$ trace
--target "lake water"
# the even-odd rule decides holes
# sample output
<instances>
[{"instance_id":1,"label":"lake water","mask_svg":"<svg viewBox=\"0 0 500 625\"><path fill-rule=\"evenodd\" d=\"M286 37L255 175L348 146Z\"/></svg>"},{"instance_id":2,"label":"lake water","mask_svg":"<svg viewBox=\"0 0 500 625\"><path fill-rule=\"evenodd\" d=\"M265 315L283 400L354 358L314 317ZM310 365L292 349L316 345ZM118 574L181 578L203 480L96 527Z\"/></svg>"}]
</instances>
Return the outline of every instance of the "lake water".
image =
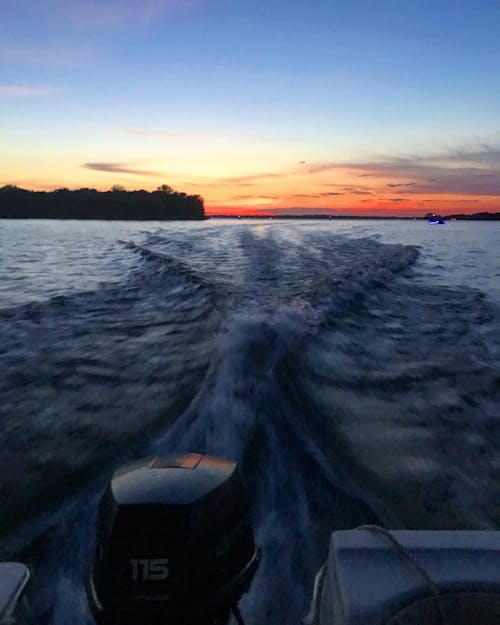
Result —
<instances>
[{"instance_id":1,"label":"lake water","mask_svg":"<svg viewBox=\"0 0 500 625\"><path fill-rule=\"evenodd\" d=\"M314 575L326 555L329 531L370 522L413 529L500 529L500 314L500 223L454 222L432 227L423 221L298 221L214 220L190 223L13 221L0 220L0 446L0 557L20 558L34 567L29 593L30 623L91 624L82 584L82 572L91 555L96 504L111 471L125 461L147 455L198 450L238 461L251 495L256 540L264 552L260 569L241 605L247 625L298 624L307 611Z\"/></svg>"}]
</instances>

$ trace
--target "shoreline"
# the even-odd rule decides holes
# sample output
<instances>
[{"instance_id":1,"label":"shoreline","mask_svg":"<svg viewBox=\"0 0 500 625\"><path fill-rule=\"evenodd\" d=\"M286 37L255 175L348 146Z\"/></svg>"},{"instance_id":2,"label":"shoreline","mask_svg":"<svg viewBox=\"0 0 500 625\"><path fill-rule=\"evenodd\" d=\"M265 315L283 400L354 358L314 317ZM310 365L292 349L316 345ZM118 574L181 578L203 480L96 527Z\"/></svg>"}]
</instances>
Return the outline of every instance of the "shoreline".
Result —
<instances>
[{"instance_id":1,"label":"shoreline","mask_svg":"<svg viewBox=\"0 0 500 625\"><path fill-rule=\"evenodd\" d=\"M260 215L227 215L215 214L213 215L207 215L207 219L253 219L306 220L381 220L386 221L393 220L402 221L400 220L411 221L427 221L427 217L407 216L391 216L341 215L325 215L321 214L307 215L272 215L268 214ZM469 221L500 221L500 212L496 213L482 213L470 215L460 215L456 214L443 216L444 220Z\"/></svg>"}]
</instances>

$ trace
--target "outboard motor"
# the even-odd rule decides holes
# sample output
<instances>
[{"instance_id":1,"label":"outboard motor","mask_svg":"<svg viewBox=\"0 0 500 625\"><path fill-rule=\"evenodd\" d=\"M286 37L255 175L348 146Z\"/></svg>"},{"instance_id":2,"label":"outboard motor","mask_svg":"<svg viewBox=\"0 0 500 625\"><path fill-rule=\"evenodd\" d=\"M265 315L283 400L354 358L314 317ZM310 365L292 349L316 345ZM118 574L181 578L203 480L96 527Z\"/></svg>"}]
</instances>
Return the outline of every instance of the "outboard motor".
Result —
<instances>
[{"instance_id":1,"label":"outboard motor","mask_svg":"<svg viewBox=\"0 0 500 625\"><path fill-rule=\"evenodd\" d=\"M200 454L189 454L144 460L125 467L115 473L100 503L95 555L86 580L87 597L96 622L100 625L211 625L226 623L232 609L249 586L259 564L260 551L254 544L249 507L235 463Z\"/></svg>"}]
</instances>

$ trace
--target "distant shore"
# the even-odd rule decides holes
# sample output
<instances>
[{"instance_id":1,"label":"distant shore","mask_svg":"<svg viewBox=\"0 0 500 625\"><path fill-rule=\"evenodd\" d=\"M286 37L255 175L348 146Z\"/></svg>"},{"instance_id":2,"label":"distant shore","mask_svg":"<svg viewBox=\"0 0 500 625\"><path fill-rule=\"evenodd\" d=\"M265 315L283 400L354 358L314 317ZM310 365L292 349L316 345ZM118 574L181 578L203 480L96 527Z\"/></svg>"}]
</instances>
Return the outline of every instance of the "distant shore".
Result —
<instances>
[{"instance_id":1,"label":"distant shore","mask_svg":"<svg viewBox=\"0 0 500 625\"><path fill-rule=\"evenodd\" d=\"M405 220L416 221L427 220L426 216L417 217L413 216L384 216L362 215L344 215L304 214L299 215L291 214L286 214L280 215L272 214L252 215L238 214L231 215L213 214L206 217L210 219L283 219L303 220L305 219L314 220L385 220ZM493 213L455 214L441 216L446 220L500 221L500 211Z\"/></svg>"},{"instance_id":2,"label":"distant shore","mask_svg":"<svg viewBox=\"0 0 500 625\"><path fill-rule=\"evenodd\" d=\"M61 189L49 192L30 191L11 185L0 188L0 219L67 219L92 220L205 220L204 203L201 196L177 192L165 185L152 192L141 190L131 192L116 186L109 191L102 192L87 188L75 190Z\"/></svg>"},{"instance_id":3,"label":"distant shore","mask_svg":"<svg viewBox=\"0 0 500 625\"><path fill-rule=\"evenodd\" d=\"M266 213L249 215L244 213L222 214L205 214L204 199L198 195L191 195L176 191L167 185L163 185L151 192L143 190L128 191L116 184L108 191L100 191L90 188L84 188L73 190L62 188L52 191L34 191L21 188L14 185L7 185L0 188L0 219L116 220L131 221L138 220L142 221L226 219L324 220L427 220L430 214L423 216L343 215L315 213L295 214L282 214ZM471 214L452 214L440 216L445 220L492 221L500 221L500 212L479 212Z\"/></svg>"}]
</instances>

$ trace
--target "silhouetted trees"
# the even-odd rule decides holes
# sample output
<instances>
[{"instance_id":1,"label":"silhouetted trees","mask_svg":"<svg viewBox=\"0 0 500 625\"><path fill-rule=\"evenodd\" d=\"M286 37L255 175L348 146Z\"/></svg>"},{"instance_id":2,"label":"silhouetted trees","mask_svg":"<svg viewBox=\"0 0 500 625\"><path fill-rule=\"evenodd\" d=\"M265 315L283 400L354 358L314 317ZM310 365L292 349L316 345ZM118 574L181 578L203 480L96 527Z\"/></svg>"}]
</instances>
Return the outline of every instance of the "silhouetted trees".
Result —
<instances>
[{"instance_id":1,"label":"silhouetted trees","mask_svg":"<svg viewBox=\"0 0 500 625\"><path fill-rule=\"evenodd\" d=\"M500 220L500 212L479 212L471 214L457 214L447 215L445 219L468 220L483 220L487 221L496 220Z\"/></svg>"},{"instance_id":2,"label":"silhouetted trees","mask_svg":"<svg viewBox=\"0 0 500 625\"><path fill-rule=\"evenodd\" d=\"M175 192L172 187L168 186L170 185L162 184L161 186L157 187L156 191L161 192L168 194L170 194L175 193Z\"/></svg>"},{"instance_id":3,"label":"silhouetted trees","mask_svg":"<svg viewBox=\"0 0 500 625\"><path fill-rule=\"evenodd\" d=\"M424 219L444 219L448 220L452 219L457 220L500 220L500 212L479 212L471 214L452 214L443 216L430 212L425 215Z\"/></svg>"},{"instance_id":4,"label":"silhouetted trees","mask_svg":"<svg viewBox=\"0 0 500 625\"><path fill-rule=\"evenodd\" d=\"M72 191L66 188L61 188L51 192L43 192L26 190L13 185L6 185L0 189L0 218L43 218L66 219L108 219L131 220L165 220L204 219L204 199L198 195L190 195L175 191L167 185L163 185L153 192L143 190L127 191L119 185L114 185L110 191L100 192L95 189L84 188Z\"/></svg>"}]
</instances>

